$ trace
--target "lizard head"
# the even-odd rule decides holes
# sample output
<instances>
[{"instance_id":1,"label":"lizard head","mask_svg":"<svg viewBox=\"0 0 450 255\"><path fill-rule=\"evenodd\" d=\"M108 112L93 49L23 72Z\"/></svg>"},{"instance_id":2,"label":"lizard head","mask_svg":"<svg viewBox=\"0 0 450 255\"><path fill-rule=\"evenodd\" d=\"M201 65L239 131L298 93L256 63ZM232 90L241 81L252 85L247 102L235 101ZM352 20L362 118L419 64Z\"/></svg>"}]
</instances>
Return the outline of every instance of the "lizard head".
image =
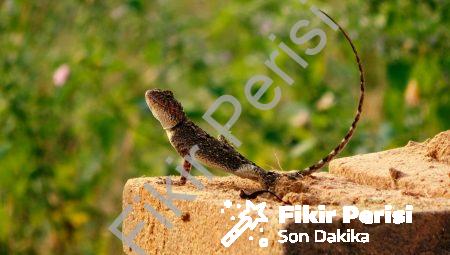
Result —
<instances>
[{"instance_id":1,"label":"lizard head","mask_svg":"<svg viewBox=\"0 0 450 255\"><path fill-rule=\"evenodd\" d=\"M146 102L151 111L154 116L161 124L164 129L168 129L172 128L178 124L186 119L186 116L183 109L181 105L174 97L173 93L168 90L153 89L146 91L145 96Z\"/></svg>"}]
</instances>

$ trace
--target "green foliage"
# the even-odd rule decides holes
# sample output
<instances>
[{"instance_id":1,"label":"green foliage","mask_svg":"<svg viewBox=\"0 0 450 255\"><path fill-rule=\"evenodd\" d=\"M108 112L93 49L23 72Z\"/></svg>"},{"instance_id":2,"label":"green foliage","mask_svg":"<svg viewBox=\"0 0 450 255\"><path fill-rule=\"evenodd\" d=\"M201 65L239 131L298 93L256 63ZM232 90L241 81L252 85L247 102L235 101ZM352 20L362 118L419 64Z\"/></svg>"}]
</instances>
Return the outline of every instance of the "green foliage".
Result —
<instances>
[{"instance_id":1,"label":"green foliage","mask_svg":"<svg viewBox=\"0 0 450 255\"><path fill-rule=\"evenodd\" d=\"M215 99L224 94L234 95L242 104L243 113L231 131L243 142L242 153L266 168L278 168L278 158L283 169L300 169L318 160L332 149L342 138L352 120L358 95L358 76L351 51L342 36L326 27L297 1L238 1L145 1L139 0L117 1L76 0L66 1L21 1L7 0L0 3L0 254L114 254L121 249L121 243L106 229L121 210L121 190L127 179L144 175L151 176L174 173L174 167L165 165L166 156L175 156L161 128L146 107L143 96L146 89L158 87L173 90L185 107L189 116L215 136L215 131L202 119L202 115ZM368 87L366 105L362 123L343 155L386 149L405 144L409 139L422 140L450 127L449 45L450 3L443 1L352 1L334 4L316 3L349 31L360 51L365 66ZM256 74L268 74L283 91L282 99L275 109L268 111L257 110L245 99L244 88L247 79ZM289 32L293 24L303 17L312 21L311 26L320 26L327 34L327 47L317 56L305 56L304 50L318 42L297 46L290 41ZM291 87L264 66L264 62L281 40L306 59L310 65L304 70L284 54L277 59L278 65L296 81ZM70 68L70 75L65 83L56 87L52 79L56 69L65 64ZM214 116L225 122L232 109L224 107ZM271 32L277 36L275 43L267 38ZM263 99L270 102L273 95L269 93Z\"/></svg>"}]
</instances>

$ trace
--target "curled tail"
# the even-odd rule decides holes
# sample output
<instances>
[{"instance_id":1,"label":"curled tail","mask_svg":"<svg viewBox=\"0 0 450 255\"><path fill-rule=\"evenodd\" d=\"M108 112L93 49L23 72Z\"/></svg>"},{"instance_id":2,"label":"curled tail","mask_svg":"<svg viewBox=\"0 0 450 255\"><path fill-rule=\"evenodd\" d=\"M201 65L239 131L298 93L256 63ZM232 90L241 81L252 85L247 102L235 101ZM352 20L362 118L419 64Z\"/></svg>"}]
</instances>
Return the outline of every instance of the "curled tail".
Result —
<instances>
[{"instance_id":1,"label":"curled tail","mask_svg":"<svg viewBox=\"0 0 450 255\"><path fill-rule=\"evenodd\" d=\"M342 32L346 39L349 43L355 56L359 71L360 75L360 97L356 114L352 124L349 130L345 136L339 144L325 157L315 164L303 170L288 174L289 176L294 177L299 177L309 175L321 169L324 165L328 163L337 155L341 152L350 140L354 132L361 115L364 98L365 84L364 74L363 69L358 53L349 36L341 26L336 22L328 14L324 13L326 12L320 11L325 15L338 26L339 30Z\"/></svg>"}]
</instances>

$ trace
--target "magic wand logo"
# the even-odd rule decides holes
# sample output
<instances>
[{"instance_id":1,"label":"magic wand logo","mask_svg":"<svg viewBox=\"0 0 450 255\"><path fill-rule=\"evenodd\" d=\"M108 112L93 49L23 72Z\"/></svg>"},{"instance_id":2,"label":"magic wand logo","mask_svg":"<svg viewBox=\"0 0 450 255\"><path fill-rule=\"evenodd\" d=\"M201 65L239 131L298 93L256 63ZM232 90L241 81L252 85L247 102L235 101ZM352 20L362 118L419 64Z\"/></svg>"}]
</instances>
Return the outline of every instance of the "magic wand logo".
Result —
<instances>
[{"instance_id":1,"label":"magic wand logo","mask_svg":"<svg viewBox=\"0 0 450 255\"><path fill-rule=\"evenodd\" d=\"M237 223L225 234L221 240L222 245L228 248L247 230L255 230L259 223L268 222L268 219L264 213L266 203L264 202L254 205L250 200L246 200L246 205L244 209L237 217L239 219ZM259 246L263 248L268 246L268 239L264 237L259 239ZM230 200L226 200L224 203L225 208L230 209L233 205ZM237 220L235 216L231 216L229 219L233 221ZM241 204L236 204L236 208L241 208ZM225 209L221 208L221 214L225 213ZM262 232L264 231L261 226L258 231ZM253 236L249 236L249 240L254 240ZM256 213L256 216L253 216L252 213Z\"/></svg>"}]
</instances>

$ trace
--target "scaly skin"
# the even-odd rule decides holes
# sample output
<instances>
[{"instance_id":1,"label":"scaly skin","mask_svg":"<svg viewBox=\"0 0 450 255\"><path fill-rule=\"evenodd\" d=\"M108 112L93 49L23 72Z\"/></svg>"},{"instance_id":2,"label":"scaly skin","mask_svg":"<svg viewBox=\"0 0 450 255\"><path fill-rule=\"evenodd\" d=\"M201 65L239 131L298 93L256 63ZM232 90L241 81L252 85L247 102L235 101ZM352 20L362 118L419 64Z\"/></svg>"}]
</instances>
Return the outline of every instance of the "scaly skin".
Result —
<instances>
[{"instance_id":1,"label":"scaly skin","mask_svg":"<svg viewBox=\"0 0 450 255\"><path fill-rule=\"evenodd\" d=\"M231 173L241 177L264 183L267 174L265 170L243 156L231 145L225 140L220 141L207 133L186 117L186 115L180 103L174 97L172 92L155 89L146 92L146 101L154 116L158 119L165 130L170 142L180 156L184 157L188 155L190 150L196 145L200 149L196 152L195 159L204 165ZM189 172L191 165L185 161L185 170ZM185 178L182 178L181 182L185 183Z\"/></svg>"},{"instance_id":2,"label":"scaly skin","mask_svg":"<svg viewBox=\"0 0 450 255\"><path fill-rule=\"evenodd\" d=\"M146 101L155 118L157 118L166 132L170 142L180 156L185 157L193 146L197 145L199 148L195 156L196 160L205 165L231 173L240 177L250 179L258 182L266 189L270 192L274 191L277 181L280 177L284 176L290 179L297 179L316 172L329 162L341 152L350 140L353 134L361 115L364 98L364 88L365 82L361 62L355 47L346 32L335 22L351 46L354 53L360 74L360 97L357 112L349 130L341 142L337 145L333 151L317 163L303 170L299 171L295 170L287 173L283 173L265 170L243 156L232 146L224 139L217 140L188 119L181 105L174 97L173 92L156 89L147 91L145 95ZM184 164L184 169L189 173L191 166L186 160ZM186 178L181 177L181 184L186 183ZM256 195L247 195L245 196L254 198ZM261 190L253 194L260 194ZM335 21L325 13L331 20Z\"/></svg>"}]
</instances>

